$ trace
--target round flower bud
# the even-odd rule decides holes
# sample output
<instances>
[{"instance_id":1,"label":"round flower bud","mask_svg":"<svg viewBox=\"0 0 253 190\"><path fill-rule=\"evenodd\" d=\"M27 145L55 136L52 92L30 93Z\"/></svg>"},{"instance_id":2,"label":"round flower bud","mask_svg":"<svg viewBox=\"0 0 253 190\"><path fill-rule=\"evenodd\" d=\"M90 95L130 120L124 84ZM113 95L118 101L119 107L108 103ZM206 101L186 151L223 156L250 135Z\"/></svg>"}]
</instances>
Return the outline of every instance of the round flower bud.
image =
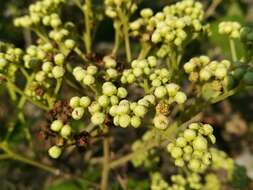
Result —
<instances>
[{"instance_id":1,"label":"round flower bud","mask_svg":"<svg viewBox=\"0 0 253 190\"><path fill-rule=\"evenodd\" d=\"M62 65L64 63L65 57L65 56L61 53L58 54L54 56L54 61L56 65Z\"/></svg>"},{"instance_id":2,"label":"round flower bud","mask_svg":"<svg viewBox=\"0 0 253 190\"><path fill-rule=\"evenodd\" d=\"M111 96L117 93L117 89L111 82L107 82L103 84L102 88L103 94L108 95L106 96Z\"/></svg>"},{"instance_id":3,"label":"round flower bud","mask_svg":"<svg viewBox=\"0 0 253 190\"><path fill-rule=\"evenodd\" d=\"M186 146L187 142L184 137L180 137L176 139L176 145L180 147L182 147Z\"/></svg>"},{"instance_id":4,"label":"round flower bud","mask_svg":"<svg viewBox=\"0 0 253 190\"><path fill-rule=\"evenodd\" d=\"M73 49L75 46L75 41L71 39L67 39L67 41L66 39L64 43L65 45L68 49Z\"/></svg>"},{"instance_id":5,"label":"round flower bud","mask_svg":"<svg viewBox=\"0 0 253 190\"><path fill-rule=\"evenodd\" d=\"M136 128L138 128L141 124L141 118L137 116L133 116L131 119L131 125Z\"/></svg>"},{"instance_id":6,"label":"round flower bud","mask_svg":"<svg viewBox=\"0 0 253 190\"><path fill-rule=\"evenodd\" d=\"M89 112L93 114L93 113L98 112L101 110L101 107L98 102L92 102L90 106L88 108Z\"/></svg>"},{"instance_id":7,"label":"round flower bud","mask_svg":"<svg viewBox=\"0 0 253 190\"><path fill-rule=\"evenodd\" d=\"M52 73L53 77L57 79L63 77L63 76L65 73L65 69L61 66L54 66L52 70Z\"/></svg>"},{"instance_id":8,"label":"round flower bud","mask_svg":"<svg viewBox=\"0 0 253 190\"><path fill-rule=\"evenodd\" d=\"M98 103L101 105L99 106L106 107L109 105L110 101L108 96L104 95L100 96L98 99Z\"/></svg>"},{"instance_id":9,"label":"round flower bud","mask_svg":"<svg viewBox=\"0 0 253 190\"><path fill-rule=\"evenodd\" d=\"M170 97L174 97L177 93L180 87L176 84L172 83L169 83L171 84L166 85L167 92Z\"/></svg>"},{"instance_id":10,"label":"round flower bud","mask_svg":"<svg viewBox=\"0 0 253 190\"><path fill-rule=\"evenodd\" d=\"M50 129L55 132L59 132L63 126L63 122L60 120L56 120L52 122L50 126Z\"/></svg>"},{"instance_id":11,"label":"round flower bud","mask_svg":"<svg viewBox=\"0 0 253 190\"><path fill-rule=\"evenodd\" d=\"M218 67L215 71L215 73L214 73L217 78L219 79L223 79L227 74L227 69L224 67Z\"/></svg>"},{"instance_id":12,"label":"round flower bud","mask_svg":"<svg viewBox=\"0 0 253 190\"><path fill-rule=\"evenodd\" d=\"M175 161L175 165L179 167L183 167L184 165L185 164L183 159L176 159Z\"/></svg>"},{"instance_id":13,"label":"round flower bud","mask_svg":"<svg viewBox=\"0 0 253 190\"><path fill-rule=\"evenodd\" d=\"M46 73L43 71L38 71L40 72L36 73L35 78L35 80L39 82L43 82L46 78Z\"/></svg>"},{"instance_id":14,"label":"round flower bud","mask_svg":"<svg viewBox=\"0 0 253 190\"><path fill-rule=\"evenodd\" d=\"M183 152L181 148L177 147L173 147L170 153L171 153L171 156L176 159L176 158L180 158L183 154Z\"/></svg>"},{"instance_id":15,"label":"round flower bud","mask_svg":"<svg viewBox=\"0 0 253 190\"><path fill-rule=\"evenodd\" d=\"M197 136L194 140L193 143L193 148L196 150L200 150L200 151L204 150L203 151L207 149L208 144L206 139L205 138L201 136Z\"/></svg>"},{"instance_id":16,"label":"round flower bud","mask_svg":"<svg viewBox=\"0 0 253 190\"><path fill-rule=\"evenodd\" d=\"M59 158L62 152L62 149L59 147L55 145L56 146L52 146L48 151L49 156L54 159L55 159Z\"/></svg>"},{"instance_id":17,"label":"round flower bud","mask_svg":"<svg viewBox=\"0 0 253 190\"><path fill-rule=\"evenodd\" d=\"M119 98L116 96L114 95L110 97L110 101L112 105L115 105L119 103Z\"/></svg>"},{"instance_id":18,"label":"round flower bud","mask_svg":"<svg viewBox=\"0 0 253 190\"><path fill-rule=\"evenodd\" d=\"M187 99L186 95L184 94L186 93L181 92L177 92L174 98L175 101L179 104L183 104Z\"/></svg>"},{"instance_id":19,"label":"round flower bud","mask_svg":"<svg viewBox=\"0 0 253 190\"><path fill-rule=\"evenodd\" d=\"M204 124L202 128L204 130L204 134L207 135L211 135L213 132L213 127L209 124Z\"/></svg>"},{"instance_id":20,"label":"round flower bud","mask_svg":"<svg viewBox=\"0 0 253 190\"><path fill-rule=\"evenodd\" d=\"M71 108L75 108L79 107L80 103L80 98L76 96L74 98L73 96L70 100L69 104Z\"/></svg>"},{"instance_id":21,"label":"round flower bud","mask_svg":"<svg viewBox=\"0 0 253 190\"><path fill-rule=\"evenodd\" d=\"M67 138L71 135L72 127L71 129L70 125L64 125L61 130L60 133L63 138Z\"/></svg>"},{"instance_id":22,"label":"round flower bud","mask_svg":"<svg viewBox=\"0 0 253 190\"><path fill-rule=\"evenodd\" d=\"M189 126L190 129L199 130L200 126L200 124L198 123L191 123Z\"/></svg>"},{"instance_id":23,"label":"round flower bud","mask_svg":"<svg viewBox=\"0 0 253 190\"><path fill-rule=\"evenodd\" d=\"M88 74L86 74L85 76L84 74L83 80L83 84L87 85L88 86L89 86L95 83L95 79L92 75Z\"/></svg>"},{"instance_id":24,"label":"round flower bud","mask_svg":"<svg viewBox=\"0 0 253 190\"><path fill-rule=\"evenodd\" d=\"M72 118L76 120L78 120L82 118L84 114L84 108L80 107L75 108L72 112Z\"/></svg>"},{"instance_id":25,"label":"round flower bud","mask_svg":"<svg viewBox=\"0 0 253 190\"><path fill-rule=\"evenodd\" d=\"M144 18L148 18L152 16L153 16L153 12L152 9L148 8L144 8L146 9L141 10L140 15Z\"/></svg>"},{"instance_id":26,"label":"round flower bud","mask_svg":"<svg viewBox=\"0 0 253 190\"><path fill-rule=\"evenodd\" d=\"M93 75L97 73L98 69L96 66L90 65L92 66L88 66L87 69L87 73L91 75Z\"/></svg>"},{"instance_id":27,"label":"round flower bud","mask_svg":"<svg viewBox=\"0 0 253 190\"><path fill-rule=\"evenodd\" d=\"M128 93L126 89L122 87L119 87L117 92L117 96L120 98L125 98L126 97Z\"/></svg>"},{"instance_id":28,"label":"round flower bud","mask_svg":"<svg viewBox=\"0 0 253 190\"><path fill-rule=\"evenodd\" d=\"M156 100L154 95L147 95L143 98L149 102L149 103L154 105L156 101Z\"/></svg>"},{"instance_id":29,"label":"round flower bud","mask_svg":"<svg viewBox=\"0 0 253 190\"><path fill-rule=\"evenodd\" d=\"M116 60L114 59L110 56L105 56L103 59L104 64L105 62L105 67L108 68L115 68L117 64Z\"/></svg>"},{"instance_id":30,"label":"round flower bud","mask_svg":"<svg viewBox=\"0 0 253 190\"><path fill-rule=\"evenodd\" d=\"M158 98L162 98L166 95L167 91L165 87L164 86L160 86L156 88L154 92L154 95Z\"/></svg>"},{"instance_id":31,"label":"round flower bud","mask_svg":"<svg viewBox=\"0 0 253 190\"><path fill-rule=\"evenodd\" d=\"M200 80L204 81L208 81L211 77L211 75L210 71L209 71L206 69L202 69L200 72Z\"/></svg>"},{"instance_id":32,"label":"round flower bud","mask_svg":"<svg viewBox=\"0 0 253 190\"><path fill-rule=\"evenodd\" d=\"M188 145L183 148L183 149L186 154L191 154L193 152L193 148L189 145Z\"/></svg>"},{"instance_id":33,"label":"round flower bud","mask_svg":"<svg viewBox=\"0 0 253 190\"><path fill-rule=\"evenodd\" d=\"M44 64L43 62L42 69L45 73L50 73L53 67L53 63L51 62L45 62Z\"/></svg>"},{"instance_id":34,"label":"round flower bud","mask_svg":"<svg viewBox=\"0 0 253 190\"><path fill-rule=\"evenodd\" d=\"M7 64L8 63L6 59L2 58L0 58L0 69L3 69Z\"/></svg>"},{"instance_id":35,"label":"round flower bud","mask_svg":"<svg viewBox=\"0 0 253 190\"><path fill-rule=\"evenodd\" d=\"M106 70L106 72L109 78L116 78L118 75L118 71L116 69L110 68Z\"/></svg>"},{"instance_id":36,"label":"round flower bud","mask_svg":"<svg viewBox=\"0 0 253 190\"><path fill-rule=\"evenodd\" d=\"M119 126L119 116L117 115L113 118L113 122L115 126Z\"/></svg>"},{"instance_id":37,"label":"round flower bud","mask_svg":"<svg viewBox=\"0 0 253 190\"><path fill-rule=\"evenodd\" d=\"M120 115L119 118L119 126L123 127L124 128L125 128L130 125L131 119L129 115L125 114L124 115Z\"/></svg>"},{"instance_id":38,"label":"round flower bud","mask_svg":"<svg viewBox=\"0 0 253 190\"><path fill-rule=\"evenodd\" d=\"M56 28L60 26L62 23L60 19L53 18L52 20L51 18L50 25L53 27L51 28Z\"/></svg>"},{"instance_id":39,"label":"round flower bud","mask_svg":"<svg viewBox=\"0 0 253 190\"><path fill-rule=\"evenodd\" d=\"M91 118L91 122L95 125L99 125L103 124L103 123L105 119L105 114L103 113L97 112L93 114Z\"/></svg>"},{"instance_id":40,"label":"round flower bud","mask_svg":"<svg viewBox=\"0 0 253 190\"><path fill-rule=\"evenodd\" d=\"M155 56L149 56L147 59L150 67L155 67L157 64L157 60Z\"/></svg>"},{"instance_id":41,"label":"round flower bud","mask_svg":"<svg viewBox=\"0 0 253 190\"><path fill-rule=\"evenodd\" d=\"M141 105L147 107L149 106L149 102L145 99L144 98L139 100L138 101L138 105Z\"/></svg>"},{"instance_id":42,"label":"round flower bud","mask_svg":"<svg viewBox=\"0 0 253 190\"><path fill-rule=\"evenodd\" d=\"M192 159L192 161L191 159L188 165L188 166L191 170L195 172L199 172L201 164L199 160L195 159Z\"/></svg>"},{"instance_id":43,"label":"round flower bud","mask_svg":"<svg viewBox=\"0 0 253 190\"><path fill-rule=\"evenodd\" d=\"M133 111L135 115L140 117L144 117L145 113L146 115L147 110L144 106L140 105L137 105L133 110Z\"/></svg>"},{"instance_id":44,"label":"round flower bud","mask_svg":"<svg viewBox=\"0 0 253 190\"><path fill-rule=\"evenodd\" d=\"M137 77L141 76L143 72L141 68L134 68L133 70L133 74Z\"/></svg>"},{"instance_id":45,"label":"round flower bud","mask_svg":"<svg viewBox=\"0 0 253 190\"><path fill-rule=\"evenodd\" d=\"M184 138L188 141L190 141L194 140L196 136L196 132L194 130L190 129L186 129L183 134Z\"/></svg>"},{"instance_id":46,"label":"round flower bud","mask_svg":"<svg viewBox=\"0 0 253 190\"><path fill-rule=\"evenodd\" d=\"M110 108L109 113L111 116L116 116L118 113L118 106L116 105L114 105Z\"/></svg>"},{"instance_id":47,"label":"round flower bud","mask_svg":"<svg viewBox=\"0 0 253 190\"><path fill-rule=\"evenodd\" d=\"M84 96L80 98L80 106L86 108L90 105L91 101L89 97L85 96Z\"/></svg>"},{"instance_id":48,"label":"round flower bud","mask_svg":"<svg viewBox=\"0 0 253 190\"><path fill-rule=\"evenodd\" d=\"M134 74L128 74L126 79L128 80L126 81L130 84L134 82L135 82L136 79Z\"/></svg>"},{"instance_id":49,"label":"round flower bud","mask_svg":"<svg viewBox=\"0 0 253 190\"><path fill-rule=\"evenodd\" d=\"M162 130L166 129L169 125L169 120L165 115L161 114L158 114L154 117L153 122L155 127Z\"/></svg>"},{"instance_id":50,"label":"round flower bud","mask_svg":"<svg viewBox=\"0 0 253 190\"><path fill-rule=\"evenodd\" d=\"M157 78L153 80L151 84L153 85L151 86L157 87L161 86L162 83L161 80L160 80Z\"/></svg>"}]
</instances>

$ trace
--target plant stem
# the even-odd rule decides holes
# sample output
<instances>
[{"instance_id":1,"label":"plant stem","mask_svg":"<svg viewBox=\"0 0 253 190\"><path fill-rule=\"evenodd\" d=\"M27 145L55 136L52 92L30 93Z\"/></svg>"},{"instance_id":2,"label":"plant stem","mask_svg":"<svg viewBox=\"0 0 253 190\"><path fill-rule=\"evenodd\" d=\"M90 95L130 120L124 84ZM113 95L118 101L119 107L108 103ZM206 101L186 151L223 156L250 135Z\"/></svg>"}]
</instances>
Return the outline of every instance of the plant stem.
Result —
<instances>
[{"instance_id":1,"label":"plant stem","mask_svg":"<svg viewBox=\"0 0 253 190\"><path fill-rule=\"evenodd\" d=\"M129 29L128 16L124 14L120 9L119 12L120 19L123 25L123 30L124 36L125 46L126 52L127 62L129 63L132 59L131 50L129 36Z\"/></svg>"},{"instance_id":2,"label":"plant stem","mask_svg":"<svg viewBox=\"0 0 253 190\"><path fill-rule=\"evenodd\" d=\"M110 144L109 139L108 137L104 137L103 142L103 150L104 154L103 161L103 166L101 182L101 190L107 190L108 188L108 183L110 168ZM106 127L105 131L107 134L108 129Z\"/></svg>"},{"instance_id":3,"label":"plant stem","mask_svg":"<svg viewBox=\"0 0 253 190\"><path fill-rule=\"evenodd\" d=\"M231 54L233 62L235 62L239 59L237 59L237 55L235 45L235 43L233 39L229 39Z\"/></svg>"},{"instance_id":4,"label":"plant stem","mask_svg":"<svg viewBox=\"0 0 253 190\"><path fill-rule=\"evenodd\" d=\"M24 96L24 97L35 105L42 109L46 111L49 111L50 109L50 108L43 104L35 100L34 100L30 97L26 95L23 91L24 90L22 90L13 83L8 80L8 84L10 88L18 93L22 96Z\"/></svg>"},{"instance_id":5,"label":"plant stem","mask_svg":"<svg viewBox=\"0 0 253 190\"><path fill-rule=\"evenodd\" d=\"M116 55L117 52L119 48L120 44L120 30L119 26L115 24L116 25L115 28L115 38L114 47L112 51L112 54L115 55Z\"/></svg>"},{"instance_id":6,"label":"plant stem","mask_svg":"<svg viewBox=\"0 0 253 190\"><path fill-rule=\"evenodd\" d=\"M84 15L85 25L84 40L86 49L86 53L90 53L91 51L92 42L91 31L91 23L90 16L92 13L91 5L91 1L90 0L86 0L85 3L86 4L82 6L82 10Z\"/></svg>"},{"instance_id":7,"label":"plant stem","mask_svg":"<svg viewBox=\"0 0 253 190\"><path fill-rule=\"evenodd\" d=\"M149 43L144 43L142 47L141 52L139 54L138 59L145 59L150 51L152 47L151 46Z\"/></svg>"},{"instance_id":8,"label":"plant stem","mask_svg":"<svg viewBox=\"0 0 253 190\"><path fill-rule=\"evenodd\" d=\"M47 165L41 163L31 159L18 154L14 152L10 149L6 143L2 143L1 142L0 147L6 153L4 154L6 158L9 157L9 159L10 159L22 162L29 165L36 167L51 173L55 175L59 175L60 173L61 172L57 169Z\"/></svg>"}]
</instances>

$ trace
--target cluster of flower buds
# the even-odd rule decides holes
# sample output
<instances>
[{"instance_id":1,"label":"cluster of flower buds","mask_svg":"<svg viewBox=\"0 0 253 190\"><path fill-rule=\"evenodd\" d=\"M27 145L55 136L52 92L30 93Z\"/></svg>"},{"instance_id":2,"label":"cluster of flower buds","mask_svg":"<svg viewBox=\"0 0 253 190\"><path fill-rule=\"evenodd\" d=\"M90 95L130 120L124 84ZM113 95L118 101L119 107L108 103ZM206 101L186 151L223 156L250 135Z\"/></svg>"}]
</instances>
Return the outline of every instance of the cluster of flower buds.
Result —
<instances>
[{"instance_id":1,"label":"cluster of flower buds","mask_svg":"<svg viewBox=\"0 0 253 190\"><path fill-rule=\"evenodd\" d=\"M201 177L200 175L195 173L189 174L186 176L185 176L181 174L176 175L172 175L170 178L171 184L167 183L163 178L161 174L157 172L151 174L151 190L184 190L188 187L191 189L196 190L200 189L204 186L203 185L201 182Z\"/></svg>"},{"instance_id":2,"label":"cluster of flower buds","mask_svg":"<svg viewBox=\"0 0 253 190\"><path fill-rule=\"evenodd\" d=\"M211 155L210 151L208 147L208 139L213 143L215 143L215 137L213 134L213 128L209 124L195 123L191 123L188 128L181 133L180 133L178 138L167 146L168 151L175 160L175 165L179 167L184 167L185 165L192 171L196 173L200 173L204 172L211 163Z\"/></svg>"},{"instance_id":3,"label":"cluster of flower buds","mask_svg":"<svg viewBox=\"0 0 253 190\"><path fill-rule=\"evenodd\" d=\"M203 187L203 189L208 190L218 190L222 189L221 185L221 181L220 181L218 176L216 175L218 174L210 173L206 175L205 178L205 183Z\"/></svg>"},{"instance_id":4,"label":"cluster of flower buds","mask_svg":"<svg viewBox=\"0 0 253 190\"><path fill-rule=\"evenodd\" d=\"M146 8L141 10L140 15L141 17L134 21L130 23L130 35L135 38L139 38L141 42L146 42L150 41L151 37L152 34L155 29L156 24L153 18L153 10L149 8Z\"/></svg>"},{"instance_id":5,"label":"cluster of flower buds","mask_svg":"<svg viewBox=\"0 0 253 190\"><path fill-rule=\"evenodd\" d=\"M144 166L145 168L149 168L160 161L160 159L155 149L151 149L147 151L143 151L141 154L136 154L132 159L131 161L135 167ZM154 136L154 132L151 130L152 131L148 131L145 133L144 134L140 140L135 141L132 145L132 150L135 151L142 150L147 142L148 142L155 138Z\"/></svg>"},{"instance_id":6,"label":"cluster of flower buds","mask_svg":"<svg viewBox=\"0 0 253 190\"><path fill-rule=\"evenodd\" d=\"M229 90L229 89L234 87L236 83L234 78L231 74L230 76L231 70L231 62L227 60L217 61L211 61L209 57L205 56L198 56L200 57L195 57L193 58L188 62L184 64L184 68L185 72L189 75L189 80L202 86L202 95L207 99L213 98L215 97L224 91ZM214 93L207 94L207 92L212 92Z\"/></svg>"},{"instance_id":7,"label":"cluster of flower buds","mask_svg":"<svg viewBox=\"0 0 253 190\"><path fill-rule=\"evenodd\" d=\"M117 68L116 70L117 65L117 61L111 56L106 56L103 58L104 68L105 66L105 71L106 73L104 78L106 79L104 80L113 80L117 79L118 75L119 76Z\"/></svg>"},{"instance_id":8,"label":"cluster of flower buds","mask_svg":"<svg viewBox=\"0 0 253 190\"><path fill-rule=\"evenodd\" d=\"M155 67L157 66L157 61L156 57L152 56L151 56L146 59L138 60L140 59L134 60L132 61L131 65L131 69L128 69L124 70L121 78L121 82L124 84L126 83L130 84L133 83L139 79L140 80L144 78L148 78L150 74L156 71Z\"/></svg>"},{"instance_id":9,"label":"cluster of flower buds","mask_svg":"<svg viewBox=\"0 0 253 190\"><path fill-rule=\"evenodd\" d=\"M129 0L105 0L105 8L106 6L105 13L106 15L111 18L116 19L118 18L120 13L118 12L125 12L129 14L130 14L136 11L137 7L136 3L133 2L135 1Z\"/></svg>"},{"instance_id":10,"label":"cluster of flower buds","mask_svg":"<svg viewBox=\"0 0 253 190\"><path fill-rule=\"evenodd\" d=\"M212 158L211 168L214 170L218 170L222 169L226 171L227 175L228 178L231 179L234 171L235 165L234 160L231 158L224 152L215 148L211 148L210 151Z\"/></svg>"},{"instance_id":11,"label":"cluster of flower buds","mask_svg":"<svg viewBox=\"0 0 253 190\"><path fill-rule=\"evenodd\" d=\"M72 131L72 129L70 125L68 124L64 124L61 120L57 119L52 122L50 126L50 130L54 132L59 134L63 139L67 140L71 137ZM48 151L49 156L54 159L55 159L59 158L62 152L62 145L55 145L51 147L50 147Z\"/></svg>"},{"instance_id":12,"label":"cluster of flower buds","mask_svg":"<svg viewBox=\"0 0 253 190\"><path fill-rule=\"evenodd\" d=\"M125 99L120 101L118 105L115 105L111 107L109 112L110 114L114 119L114 124L117 126L123 127L124 128L130 126L130 125L136 128L140 127L141 123L142 125L142 120L148 111L148 107L149 108L155 104L155 97L152 95L147 95L140 99L136 102L131 102Z\"/></svg>"},{"instance_id":13,"label":"cluster of flower buds","mask_svg":"<svg viewBox=\"0 0 253 190\"><path fill-rule=\"evenodd\" d=\"M82 118L85 112L85 108L86 110L91 103L91 99L87 96L80 97L76 96L70 99L69 106L73 109L72 114L72 118L76 120L78 120Z\"/></svg>"},{"instance_id":14,"label":"cluster of flower buds","mask_svg":"<svg viewBox=\"0 0 253 190\"><path fill-rule=\"evenodd\" d=\"M186 94L180 90L180 86L174 83L170 83L168 84L162 85L155 88L154 90L154 94L157 99L163 99L168 100L167 103L170 104L174 103L175 101L178 104L184 104L187 99Z\"/></svg>"},{"instance_id":15,"label":"cluster of flower buds","mask_svg":"<svg viewBox=\"0 0 253 190\"><path fill-rule=\"evenodd\" d=\"M193 58L188 62L184 65L184 69L187 74L189 74L189 80L193 82L203 81L204 82L211 80L223 80L227 75L231 65L230 61L226 60L222 60L221 62L215 61L211 61L209 57L205 56L199 56L201 57L197 57Z\"/></svg>"},{"instance_id":16,"label":"cluster of flower buds","mask_svg":"<svg viewBox=\"0 0 253 190\"><path fill-rule=\"evenodd\" d=\"M190 0L184 0L173 5L167 6L160 12L153 14L153 11L150 9L143 9L141 12L141 17L134 21L130 23L130 27L132 36L138 37L143 41L151 41L155 44L161 44L160 49L158 49L157 54L159 57L163 57L167 55L175 47L179 48L183 46L187 39L195 38L197 36L204 30L206 30L206 26L202 24L203 16L204 14L201 3Z\"/></svg>"},{"instance_id":17,"label":"cluster of flower buds","mask_svg":"<svg viewBox=\"0 0 253 190\"><path fill-rule=\"evenodd\" d=\"M73 70L73 74L76 80L80 82L85 85L90 86L92 86L95 82L95 75L97 74L98 70L98 69L95 65L91 65L89 66L85 69L79 66L74 68Z\"/></svg>"},{"instance_id":18,"label":"cluster of flower buds","mask_svg":"<svg viewBox=\"0 0 253 190\"><path fill-rule=\"evenodd\" d=\"M219 24L219 32L220 34L228 36L230 38L240 38L241 27L240 23L236 22L228 21L224 21Z\"/></svg>"},{"instance_id":19,"label":"cluster of flower buds","mask_svg":"<svg viewBox=\"0 0 253 190\"><path fill-rule=\"evenodd\" d=\"M55 27L57 27L62 24L62 23L59 17L56 13L59 8L61 4L67 2L64 0L41 0L43 1L39 1L29 6L29 14L15 19L14 22L15 26L20 27L28 28L33 27L40 26L41 24L45 25L49 25L48 24L54 28Z\"/></svg>"},{"instance_id":20,"label":"cluster of flower buds","mask_svg":"<svg viewBox=\"0 0 253 190\"><path fill-rule=\"evenodd\" d=\"M169 185L168 184L163 178L159 172L154 172L156 173L152 173L151 176L151 190L167 190L169 189Z\"/></svg>"},{"instance_id":21,"label":"cluster of flower buds","mask_svg":"<svg viewBox=\"0 0 253 190\"><path fill-rule=\"evenodd\" d=\"M0 42L0 73L6 74L10 77L13 78L17 69L17 65L19 65L22 59L23 53L22 49L16 48L10 44L8 44Z\"/></svg>"}]
</instances>

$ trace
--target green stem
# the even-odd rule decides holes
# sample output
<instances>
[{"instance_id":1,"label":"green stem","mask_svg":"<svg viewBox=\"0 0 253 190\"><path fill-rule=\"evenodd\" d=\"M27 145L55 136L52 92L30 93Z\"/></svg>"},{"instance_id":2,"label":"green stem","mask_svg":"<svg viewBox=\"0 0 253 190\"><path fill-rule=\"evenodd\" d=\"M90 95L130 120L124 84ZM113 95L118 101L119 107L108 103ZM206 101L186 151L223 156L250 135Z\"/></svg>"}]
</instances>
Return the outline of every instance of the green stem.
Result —
<instances>
[{"instance_id":1,"label":"green stem","mask_svg":"<svg viewBox=\"0 0 253 190\"><path fill-rule=\"evenodd\" d=\"M35 105L44 110L49 111L50 109L50 108L39 102L34 100L30 97L28 96L19 88L13 83L9 81L8 82L8 83L11 89L15 91L21 95L21 96L25 96L24 97Z\"/></svg>"},{"instance_id":2,"label":"green stem","mask_svg":"<svg viewBox=\"0 0 253 190\"><path fill-rule=\"evenodd\" d=\"M103 149L104 153L103 162L103 166L101 182L101 190L107 190L108 188L108 183L110 168L110 164L109 166L110 160L110 144L108 136L107 138L106 136L103 140ZM108 131L107 126L106 129L104 131L106 134Z\"/></svg>"},{"instance_id":3,"label":"green stem","mask_svg":"<svg viewBox=\"0 0 253 190\"><path fill-rule=\"evenodd\" d=\"M116 24L115 22L116 27L115 25L115 38L114 47L112 51L112 54L115 55L116 55L117 52L119 48L120 44L120 28Z\"/></svg>"},{"instance_id":4,"label":"green stem","mask_svg":"<svg viewBox=\"0 0 253 190\"><path fill-rule=\"evenodd\" d=\"M236 49L234 40L233 39L229 39L231 54L233 62L236 62L238 60L237 57Z\"/></svg>"},{"instance_id":5,"label":"green stem","mask_svg":"<svg viewBox=\"0 0 253 190\"><path fill-rule=\"evenodd\" d=\"M139 54L138 59L145 59L149 53L152 47L149 43L144 43L146 44L143 44L141 51Z\"/></svg>"},{"instance_id":6,"label":"green stem","mask_svg":"<svg viewBox=\"0 0 253 190\"><path fill-rule=\"evenodd\" d=\"M129 27L128 16L124 14L120 9L119 12L120 19L123 25L123 29L124 37L125 44L126 54L128 64L130 62L131 62L132 59L131 50L129 36Z\"/></svg>"},{"instance_id":7,"label":"green stem","mask_svg":"<svg viewBox=\"0 0 253 190\"><path fill-rule=\"evenodd\" d=\"M8 159L10 159L22 162L29 165L36 167L51 173L55 175L59 175L60 173L61 172L57 169L47 165L41 163L29 158L25 157L14 152L10 149L6 143L2 143L1 142L0 147L6 154L4 154L10 158Z\"/></svg>"},{"instance_id":8,"label":"green stem","mask_svg":"<svg viewBox=\"0 0 253 190\"><path fill-rule=\"evenodd\" d=\"M90 0L86 0L85 3L85 5L83 5L82 9L84 16L85 23L85 27L84 40L86 49L86 53L90 53L91 51L92 44L91 27L91 23L90 16L92 13L91 5L91 1Z\"/></svg>"}]
</instances>

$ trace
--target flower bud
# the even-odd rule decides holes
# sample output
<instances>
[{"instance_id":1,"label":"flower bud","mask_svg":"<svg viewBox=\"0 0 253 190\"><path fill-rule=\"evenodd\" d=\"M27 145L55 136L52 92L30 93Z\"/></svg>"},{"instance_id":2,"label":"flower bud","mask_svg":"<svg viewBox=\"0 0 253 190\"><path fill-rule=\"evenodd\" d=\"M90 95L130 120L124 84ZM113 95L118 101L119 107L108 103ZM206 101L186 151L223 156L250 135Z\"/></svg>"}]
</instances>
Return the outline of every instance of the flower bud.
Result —
<instances>
[{"instance_id":1,"label":"flower bud","mask_svg":"<svg viewBox=\"0 0 253 190\"><path fill-rule=\"evenodd\" d=\"M59 132L63 126L63 124L61 120L56 120L54 121L53 121L50 127L51 130L55 132Z\"/></svg>"},{"instance_id":2,"label":"flower bud","mask_svg":"<svg viewBox=\"0 0 253 190\"><path fill-rule=\"evenodd\" d=\"M56 146L52 146L48 151L49 156L54 159L55 159L59 158L62 152L62 149L59 147L55 145Z\"/></svg>"},{"instance_id":3,"label":"flower bud","mask_svg":"<svg viewBox=\"0 0 253 190\"><path fill-rule=\"evenodd\" d=\"M99 125L103 124L103 123L105 119L105 114L103 113L97 112L93 114L91 118L91 122L95 125Z\"/></svg>"}]
</instances>

